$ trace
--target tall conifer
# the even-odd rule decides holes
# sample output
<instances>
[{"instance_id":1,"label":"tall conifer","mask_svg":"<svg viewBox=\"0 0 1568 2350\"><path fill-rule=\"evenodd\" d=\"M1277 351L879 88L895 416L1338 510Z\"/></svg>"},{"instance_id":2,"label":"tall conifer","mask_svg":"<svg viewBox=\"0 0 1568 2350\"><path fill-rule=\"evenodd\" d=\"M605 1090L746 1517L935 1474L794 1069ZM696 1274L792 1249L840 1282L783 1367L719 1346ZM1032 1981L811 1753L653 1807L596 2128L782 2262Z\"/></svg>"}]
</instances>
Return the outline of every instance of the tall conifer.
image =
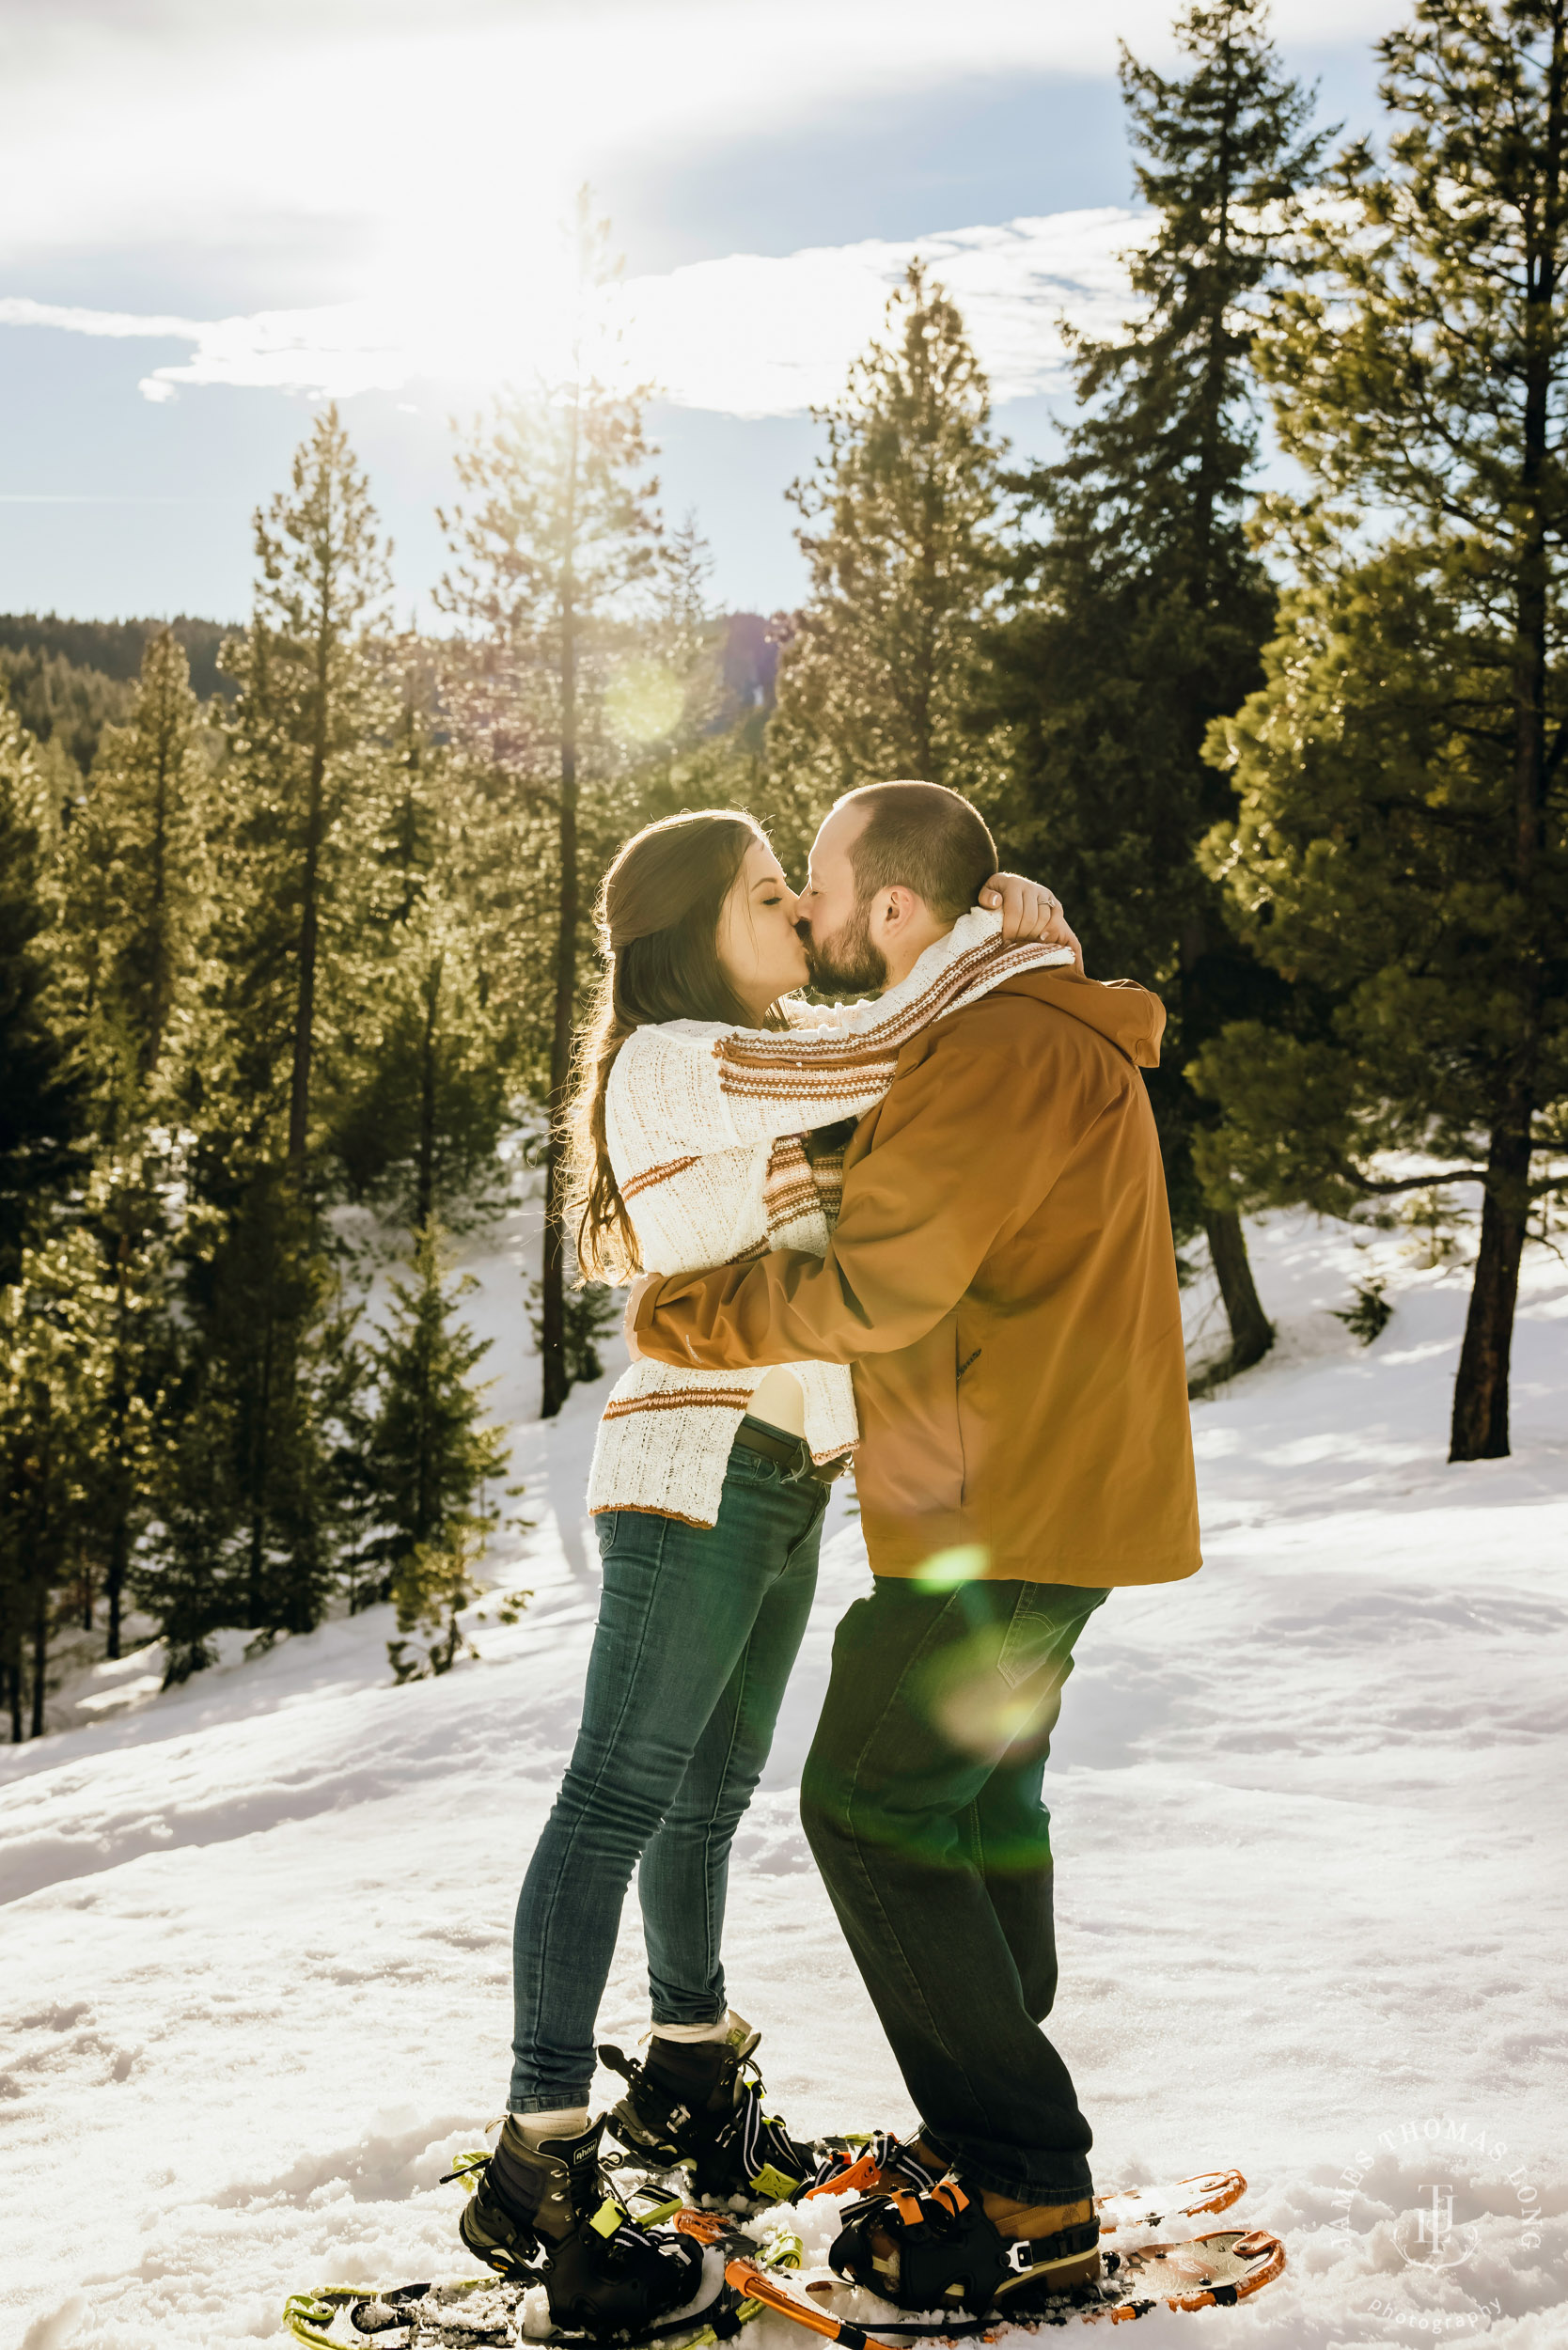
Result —
<instances>
[{"instance_id":1,"label":"tall conifer","mask_svg":"<svg viewBox=\"0 0 1568 2350\"><path fill-rule=\"evenodd\" d=\"M614 395L594 378L585 344L561 382L532 396L508 396L460 447L457 463L463 499L445 520L455 558L443 595L474 652L458 703L468 739L546 823L535 853L547 860L548 1022L543 1050L549 1128L545 1147L545 1223L541 1275L543 1415L557 1413L570 1387L564 1300L568 1251L562 1218L566 1164L561 1121L570 1087L585 912L579 849L583 794L618 768L615 748L602 722L608 654L632 615L629 594L654 576L660 530L641 420L643 394ZM592 219L584 196L578 212L579 272L586 309L607 274L604 226Z\"/></svg>"},{"instance_id":2,"label":"tall conifer","mask_svg":"<svg viewBox=\"0 0 1568 2350\"><path fill-rule=\"evenodd\" d=\"M780 853L803 854L820 814L837 794L870 780L907 777L951 784L984 802L988 796L984 744L974 732L978 632L1002 583L1000 445L992 432L989 390L955 306L917 258L888 302L885 330L853 368L843 400L817 415L827 432L827 449L813 472L791 489L811 584L782 655L767 748L775 795L792 794L796 808L769 806L771 818L784 817Z\"/></svg>"},{"instance_id":3,"label":"tall conifer","mask_svg":"<svg viewBox=\"0 0 1568 2350\"><path fill-rule=\"evenodd\" d=\"M90 1540L96 1450L109 1371L101 1271L91 1241L79 1228L44 1230L23 1252L16 1280L0 1289L0 1662L8 1685L13 1740L44 1731L50 1645L67 1587L80 1580L84 1543Z\"/></svg>"},{"instance_id":4,"label":"tall conifer","mask_svg":"<svg viewBox=\"0 0 1568 2350\"><path fill-rule=\"evenodd\" d=\"M149 637L127 723L105 726L86 793L67 831L61 855L59 946L65 986L85 1030L106 1131L116 1134L149 1106L146 1090L159 1080L178 1007L192 994L196 944L212 883L207 865L207 760L201 747L199 705L190 687L187 656L171 630L164 627Z\"/></svg>"},{"instance_id":5,"label":"tall conifer","mask_svg":"<svg viewBox=\"0 0 1568 2350\"><path fill-rule=\"evenodd\" d=\"M230 766L224 782L231 807L216 942L231 974L228 1016L237 1049L234 1075L240 1090L280 1122L283 1152L296 1171L306 1163L322 1035L346 1016L354 964L354 932L385 785L385 745L396 715L386 650L378 633L390 581L367 484L334 405L320 415L293 459L290 487L255 518L259 573L252 623L224 657L241 688L229 722Z\"/></svg>"},{"instance_id":6,"label":"tall conifer","mask_svg":"<svg viewBox=\"0 0 1568 2350\"><path fill-rule=\"evenodd\" d=\"M359 1372L349 1324L311 1204L286 1163L205 1169L196 1179L200 1208L184 1239L184 1363L171 1420L173 1463L161 1517L171 1532L137 1579L159 1614L167 1590L178 1597L189 1665L199 1664L202 1633L235 1622L264 1632L313 1629L336 1588L346 1531L340 1450Z\"/></svg>"},{"instance_id":7,"label":"tall conifer","mask_svg":"<svg viewBox=\"0 0 1568 2350\"><path fill-rule=\"evenodd\" d=\"M79 1169L87 1109L85 1071L75 1052L75 1041L60 1023L50 992L51 971L44 936L48 916L44 881L50 818L31 745L9 706L0 697L0 1284L16 1278L24 1232L39 1207Z\"/></svg>"},{"instance_id":8,"label":"tall conifer","mask_svg":"<svg viewBox=\"0 0 1568 2350\"><path fill-rule=\"evenodd\" d=\"M485 1186L510 1104L520 1022L509 984L496 984L497 920L487 898L494 869L505 868L510 842L494 822L494 807L473 765L442 737L429 649L411 643L403 648L403 698L391 749L384 820L361 935L362 957L374 983L360 989L352 1040L334 1101L329 1141L354 1195L396 1207L400 1220L415 1229L458 1212L459 1196Z\"/></svg>"},{"instance_id":9,"label":"tall conifer","mask_svg":"<svg viewBox=\"0 0 1568 2350\"><path fill-rule=\"evenodd\" d=\"M1273 1340L1252 1280L1238 1216L1223 1192L1200 1191L1192 1167L1191 1129L1205 1114L1183 1074L1184 1063L1227 1016L1274 998L1279 986L1227 932L1219 894L1196 863L1199 842L1228 804L1228 786L1201 758L1206 728L1256 684L1275 607L1271 583L1245 531L1259 434L1249 345L1278 251L1282 202L1314 171L1321 142L1305 134L1311 102L1283 73L1267 34L1264 0L1200 0L1177 21L1181 71L1167 78L1122 51L1121 77L1141 193L1156 219L1131 269L1142 313L1121 338L1076 344L1076 389L1081 409L1061 459L1020 482L1048 527L1020 563L1020 610L998 639L996 713L1014 728L1019 804L1007 834L1013 858L1045 873L1066 901L1093 968L1133 975L1162 993L1171 1017L1160 1070L1152 1081L1177 1231L1205 1229L1232 1332L1231 1369L1257 1359Z\"/></svg>"},{"instance_id":10,"label":"tall conifer","mask_svg":"<svg viewBox=\"0 0 1568 2350\"><path fill-rule=\"evenodd\" d=\"M1252 1186L1346 1204L1406 1186L1373 1163L1380 1147L1423 1147L1483 1185L1479 1248L1453 1401L1451 1459L1508 1453L1510 1350L1521 1257L1533 1202L1560 1186L1568 1140L1568 493L1561 418L1568 402L1568 3L1554 0L1420 0L1408 25L1379 43L1394 131L1383 164L1363 145L1345 153L1304 255L1310 273L1262 345L1284 446L1309 469L1325 509L1300 525L1303 581L1271 656L1269 682L1215 745L1243 794L1240 817L1217 827L1210 853L1262 954L1315 979L1332 1009L1316 1032L1286 1038L1237 1028L1206 1059Z\"/></svg>"}]
</instances>

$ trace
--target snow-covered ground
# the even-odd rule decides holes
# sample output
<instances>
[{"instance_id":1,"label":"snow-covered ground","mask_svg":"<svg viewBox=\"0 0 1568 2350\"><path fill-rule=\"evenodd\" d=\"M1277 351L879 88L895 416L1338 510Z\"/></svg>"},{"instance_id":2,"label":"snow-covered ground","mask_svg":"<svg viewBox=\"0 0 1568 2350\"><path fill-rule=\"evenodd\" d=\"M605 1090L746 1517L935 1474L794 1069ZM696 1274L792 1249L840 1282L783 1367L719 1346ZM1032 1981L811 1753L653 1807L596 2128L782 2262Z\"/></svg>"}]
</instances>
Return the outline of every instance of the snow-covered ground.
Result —
<instances>
[{"instance_id":1,"label":"snow-covered ground","mask_svg":"<svg viewBox=\"0 0 1568 2350\"><path fill-rule=\"evenodd\" d=\"M1137 2339L1310 2349L1487 2335L1509 2350L1568 2346L1568 2112L1563 1670L1568 1606L1568 1273L1548 1250L1531 1251L1515 1351L1513 1460L1452 1469L1442 1457L1466 1274L1416 1271L1396 1239L1282 1216L1254 1228L1260 1286L1282 1337L1268 1363L1195 1410L1209 1562L1193 1583L1116 1595L1087 1633L1050 1770L1064 1981L1055 2025L1094 2125L1102 2186L1234 2163L1252 2182L1239 2215L1287 2238L1288 2278L1236 2310L1151 2316ZM275 2340L285 2294L319 2283L467 2273L453 2230L461 2192L437 2181L505 2103L511 1904L573 1730L598 1584L581 1494L602 1390L578 1391L555 1428L538 1425L518 1268L527 1219L469 1255L483 1284L472 1318L501 1341L493 1359L533 1524L494 1570L533 1598L510 1628L487 1602L472 1628L482 1657L439 1682L390 1686L383 1609L247 1659L236 1636L221 1667L162 1695L155 1650L92 1671L56 1698L51 1719L82 1725L0 1756L0 2337L8 2350L133 2350ZM906 2102L800 1837L793 1793L824 1679L832 1626L867 1574L854 1515L836 1498L817 1609L764 1790L740 1837L727 1943L733 1999L759 2024L774 2098L801 2129L907 2121ZM601 2020L606 2036L635 2039L645 2018L633 1904ZM1372 1269L1388 1273L1395 1318L1366 1351L1327 1312ZM769 2319L747 2341L785 2350L806 2338Z\"/></svg>"}]
</instances>

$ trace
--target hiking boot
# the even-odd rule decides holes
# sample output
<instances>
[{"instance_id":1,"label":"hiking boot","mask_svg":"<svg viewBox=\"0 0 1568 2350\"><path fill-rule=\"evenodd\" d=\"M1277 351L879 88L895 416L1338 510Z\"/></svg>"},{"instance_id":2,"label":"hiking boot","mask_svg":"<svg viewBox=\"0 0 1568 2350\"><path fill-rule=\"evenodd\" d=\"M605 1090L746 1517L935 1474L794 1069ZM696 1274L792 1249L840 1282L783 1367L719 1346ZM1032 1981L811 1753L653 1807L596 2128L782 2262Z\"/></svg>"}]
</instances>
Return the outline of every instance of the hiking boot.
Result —
<instances>
[{"instance_id":1,"label":"hiking boot","mask_svg":"<svg viewBox=\"0 0 1568 2350\"><path fill-rule=\"evenodd\" d=\"M656 2170L690 2166L697 2197L760 2206L792 2200L817 2176L823 2152L814 2142L797 2143L779 2118L762 2110L763 2085L750 2058L761 2036L739 2020L726 2040L679 2043L652 2037L646 2061L639 2063L613 2046L599 2047L599 2060L628 2080L628 2092L607 2117L610 2134L634 2156Z\"/></svg>"},{"instance_id":2,"label":"hiking boot","mask_svg":"<svg viewBox=\"0 0 1568 2350\"><path fill-rule=\"evenodd\" d=\"M701 2248L667 2228L637 2226L606 2185L598 2166L604 2118L578 2137L528 2144L517 2117L510 2116L459 2223L463 2241L475 2257L512 2281L544 2284L552 2318L559 2327L596 2334L624 2331L638 2335L696 2295L701 2273Z\"/></svg>"},{"instance_id":3,"label":"hiking boot","mask_svg":"<svg viewBox=\"0 0 1568 2350\"><path fill-rule=\"evenodd\" d=\"M853 2206L828 2258L836 2272L905 2310L961 2309L970 2313L1036 2314L1053 2300L1091 2286L1100 2274L1099 2225L1090 2197L1055 2205L1027 2205L991 2192L968 2192L950 2171L928 2192L898 2192Z\"/></svg>"}]
</instances>

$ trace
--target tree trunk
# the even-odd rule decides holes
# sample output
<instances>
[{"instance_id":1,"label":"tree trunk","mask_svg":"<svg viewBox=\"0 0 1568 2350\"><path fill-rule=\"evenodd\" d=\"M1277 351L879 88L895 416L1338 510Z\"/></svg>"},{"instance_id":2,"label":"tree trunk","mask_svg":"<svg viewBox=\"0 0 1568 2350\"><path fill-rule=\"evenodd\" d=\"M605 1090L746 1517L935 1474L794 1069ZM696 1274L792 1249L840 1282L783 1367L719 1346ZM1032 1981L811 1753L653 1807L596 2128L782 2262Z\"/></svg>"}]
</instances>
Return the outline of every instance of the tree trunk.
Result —
<instances>
[{"instance_id":1,"label":"tree trunk","mask_svg":"<svg viewBox=\"0 0 1568 2350\"><path fill-rule=\"evenodd\" d=\"M302 1163L306 1155L314 1016L314 1000L319 929L320 862L323 830L324 789L329 727L331 618L331 586L323 568L316 636L316 683L310 754L305 864L302 885L298 982L288 1154L291 1163Z\"/></svg>"},{"instance_id":2,"label":"tree trunk","mask_svg":"<svg viewBox=\"0 0 1568 2350\"><path fill-rule=\"evenodd\" d=\"M33 1634L33 1656L31 1718L31 1734L35 1739L43 1735L49 1628L48 1618L49 1589L47 1578L40 1575Z\"/></svg>"},{"instance_id":3,"label":"tree trunk","mask_svg":"<svg viewBox=\"0 0 1568 2350\"><path fill-rule=\"evenodd\" d=\"M313 752L307 832L302 890L295 1030L291 1081L288 1154L290 1163L304 1162L306 1147L318 934L318 905L321 791L323 762L319 749Z\"/></svg>"},{"instance_id":4,"label":"tree trunk","mask_svg":"<svg viewBox=\"0 0 1568 2350\"><path fill-rule=\"evenodd\" d=\"M121 1653L123 1593L128 1564L129 1543L127 1514L123 1506L118 1506L111 1532L105 1587L105 1595L108 1612L106 1659L118 1660Z\"/></svg>"},{"instance_id":5,"label":"tree trunk","mask_svg":"<svg viewBox=\"0 0 1568 2350\"><path fill-rule=\"evenodd\" d=\"M168 714L165 697L158 738L152 850L152 897L153 961L148 1028L143 1056L143 1077L155 1075L160 1060L171 994L167 903L168 769L169 765Z\"/></svg>"},{"instance_id":6,"label":"tree trunk","mask_svg":"<svg viewBox=\"0 0 1568 2350\"><path fill-rule=\"evenodd\" d=\"M568 493L564 541L560 662L561 720L558 830L559 893L546 1162L546 1192L541 1292L541 1417L557 1416L570 1389L565 1340L565 1199L567 1154L563 1123L569 1090L576 979L579 885L577 841L577 626L574 572L577 472L577 417L574 406L570 425Z\"/></svg>"},{"instance_id":7,"label":"tree trunk","mask_svg":"<svg viewBox=\"0 0 1568 2350\"><path fill-rule=\"evenodd\" d=\"M1226 1369L1231 1372L1242 1371L1260 1360L1274 1344L1275 1333L1262 1309L1252 1275L1240 1216L1235 1211L1204 1208L1203 1220L1214 1267L1231 1333L1231 1351Z\"/></svg>"},{"instance_id":8,"label":"tree trunk","mask_svg":"<svg viewBox=\"0 0 1568 2350\"><path fill-rule=\"evenodd\" d=\"M251 1523L248 1555L247 1615L251 1630L265 1629L263 1570L265 1548L266 1496L265 1493L270 1431L271 1392L274 1324L269 1312L262 1351L261 1386L258 1421L250 1449L251 1491L250 1495Z\"/></svg>"},{"instance_id":9,"label":"tree trunk","mask_svg":"<svg viewBox=\"0 0 1568 2350\"><path fill-rule=\"evenodd\" d=\"M1527 918L1541 940L1538 875L1544 840L1547 770L1546 713L1556 483L1552 463L1552 405L1560 366L1560 333L1554 321L1562 222L1565 47L1561 6L1553 12L1543 203L1531 218L1534 234L1527 266L1520 549L1515 592L1513 772L1515 874ZM1449 1458L1453 1462L1509 1456L1509 1386L1512 1335L1527 1221L1541 1010L1539 968L1521 941L1521 966L1526 970L1521 1044L1489 1150L1480 1244L1455 1386Z\"/></svg>"},{"instance_id":10,"label":"tree trunk","mask_svg":"<svg viewBox=\"0 0 1568 2350\"><path fill-rule=\"evenodd\" d=\"M24 1730L22 1705L22 1681L19 1646L16 1657L7 1663L5 1669L12 1745L24 1743Z\"/></svg>"},{"instance_id":11,"label":"tree trunk","mask_svg":"<svg viewBox=\"0 0 1568 2350\"><path fill-rule=\"evenodd\" d=\"M108 1616L106 1658L117 1661L121 1653L122 1599L128 1565L130 1506L126 1492L125 1454L130 1409L129 1379L127 1374L128 1267L130 1253L129 1234L121 1230L117 1248L117 1324L112 1420L117 1470L115 1513L110 1534L105 1589Z\"/></svg>"},{"instance_id":12,"label":"tree trunk","mask_svg":"<svg viewBox=\"0 0 1568 2350\"><path fill-rule=\"evenodd\" d=\"M1510 1452L1509 1387L1512 1334L1528 1213L1531 1137L1528 1105L1513 1104L1513 1115L1493 1133L1482 1216L1481 1236L1454 1392L1450 1453L1450 1462L1508 1457Z\"/></svg>"},{"instance_id":13,"label":"tree trunk","mask_svg":"<svg viewBox=\"0 0 1568 2350\"><path fill-rule=\"evenodd\" d=\"M424 1030L421 1048L419 1129L415 1220L416 1230L424 1231L433 1214L436 1112L435 1092L435 1042L445 955L437 955L427 976Z\"/></svg>"}]
</instances>

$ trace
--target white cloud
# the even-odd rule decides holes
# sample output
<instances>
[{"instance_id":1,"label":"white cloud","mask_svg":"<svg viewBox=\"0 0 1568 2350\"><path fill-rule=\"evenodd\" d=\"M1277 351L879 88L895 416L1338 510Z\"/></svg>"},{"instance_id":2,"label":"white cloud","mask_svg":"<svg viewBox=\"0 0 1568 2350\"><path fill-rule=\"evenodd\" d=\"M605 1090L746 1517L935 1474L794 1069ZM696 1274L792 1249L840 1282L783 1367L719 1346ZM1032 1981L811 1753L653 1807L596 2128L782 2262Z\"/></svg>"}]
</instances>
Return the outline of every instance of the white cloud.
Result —
<instances>
[{"instance_id":1,"label":"white cloud","mask_svg":"<svg viewBox=\"0 0 1568 2350\"><path fill-rule=\"evenodd\" d=\"M198 340L208 330L204 324L173 315L149 315L103 311L74 306L45 304L23 297L0 298L0 324L43 326L97 337L119 339L145 339L160 337Z\"/></svg>"},{"instance_id":2,"label":"white cloud","mask_svg":"<svg viewBox=\"0 0 1568 2350\"><path fill-rule=\"evenodd\" d=\"M0 255L15 260L71 251L118 252L167 240L193 249L278 247L405 261L411 252L459 258L479 245L498 271L537 235L578 180L635 158L684 159L732 142L838 118L853 130L855 109L903 92L1015 73L1108 76L1121 37L1152 58L1168 55L1170 0L1121 0L1102 10L1043 0L614 0L379 12L361 0L251 0L243 8L144 0L137 8L31 3L7 31L7 137L0 150ZM1368 40L1405 9L1403 0L1278 0L1275 28L1284 46Z\"/></svg>"},{"instance_id":3,"label":"white cloud","mask_svg":"<svg viewBox=\"0 0 1568 2350\"><path fill-rule=\"evenodd\" d=\"M870 242L774 258L738 254L630 281L603 297L588 328L599 372L653 384L678 405L740 415L788 415L834 398L849 366L881 323L887 295L917 251L960 304L999 402L1055 387L1063 380L1059 321L1105 334L1125 315L1129 296L1121 252L1137 241L1143 216L1113 207L953 230L907 243ZM563 369L575 309L563 266L537 259L534 269L505 290L462 276L359 301L202 321L0 300L0 323L123 338L177 339L193 345L189 358L158 364L142 382L147 398L165 400L181 388L226 384L345 398L370 389L397 391L420 379L475 393Z\"/></svg>"}]
</instances>

